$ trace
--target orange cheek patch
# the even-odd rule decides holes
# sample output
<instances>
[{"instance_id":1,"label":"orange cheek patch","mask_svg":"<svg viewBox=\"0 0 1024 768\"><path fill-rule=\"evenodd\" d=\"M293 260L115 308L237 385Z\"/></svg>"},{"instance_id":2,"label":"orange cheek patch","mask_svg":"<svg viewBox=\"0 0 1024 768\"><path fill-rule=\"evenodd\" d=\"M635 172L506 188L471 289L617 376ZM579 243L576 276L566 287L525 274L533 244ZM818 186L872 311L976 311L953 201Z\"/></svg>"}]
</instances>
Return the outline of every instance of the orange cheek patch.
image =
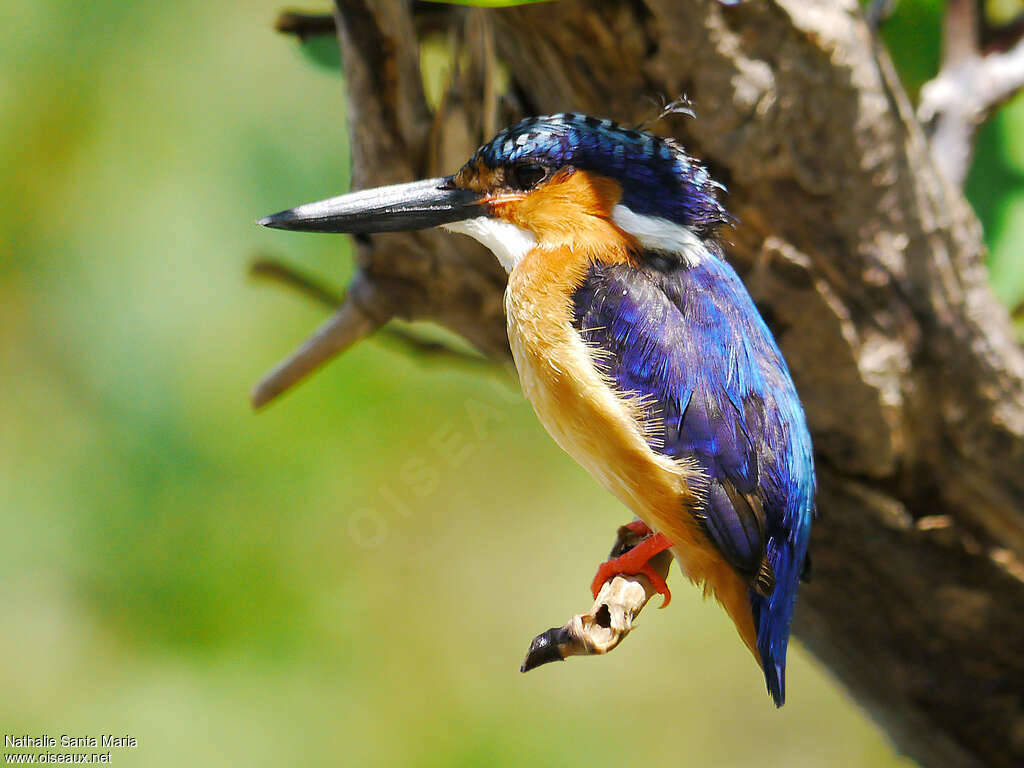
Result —
<instances>
[{"instance_id":1,"label":"orange cheek patch","mask_svg":"<svg viewBox=\"0 0 1024 768\"><path fill-rule=\"evenodd\" d=\"M621 198L621 189L617 182L603 176L589 174L582 171L564 170L559 172L550 180L524 198L517 208L517 212L524 222L531 222L535 228L566 221L581 221L588 217L608 219L613 208Z\"/></svg>"},{"instance_id":2,"label":"orange cheek patch","mask_svg":"<svg viewBox=\"0 0 1024 768\"><path fill-rule=\"evenodd\" d=\"M577 170L562 170L550 180L517 201L498 202L492 210L504 219L522 228L533 232L542 243L585 250L604 261L626 260L631 243L610 221L612 210L621 198L621 188L617 182L606 177Z\"/></svg>"}]
</instances>

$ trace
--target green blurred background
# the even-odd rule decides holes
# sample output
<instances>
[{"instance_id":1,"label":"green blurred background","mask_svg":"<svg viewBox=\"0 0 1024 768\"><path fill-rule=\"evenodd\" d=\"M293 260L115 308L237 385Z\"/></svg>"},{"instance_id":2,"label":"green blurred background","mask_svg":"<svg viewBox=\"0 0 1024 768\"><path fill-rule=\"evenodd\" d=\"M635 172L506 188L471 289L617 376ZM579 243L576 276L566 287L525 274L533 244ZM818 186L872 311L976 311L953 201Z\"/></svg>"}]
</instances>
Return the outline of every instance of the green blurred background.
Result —
<instances>
[{"instance_id":1,"label":"green blurred background","mask_svg":"<svg viewBox=\"0 0 1024 768\"><path fill-rule=\"evenodd\" d=\"M645 612L641 630L607 658L576 660L521 676L517 669L532 636L589 604L588 581L626 512L553 445L507 375L472 366L432 365L371 339L259 416L246 404L249 385L324 317L317 306L245 279L246 263L257 250L277 253L341 286L352 268L344 238L261 232L253 218L289 204L335 194L348 185L345 104L340 80L270 29L281 0L95 3L7 0L0 14L0 196L0 622L0 730L12 734L131 734L140 746L112 754L119 765L520 765L894 766L905 764L828 674L796 644L790 663L790 702L776 713L764 693L762 680L723 613L680 583L670 610ZM1024 140L1024 102L1017 100L985 129L970 188L993 250L991 270L999 296L1012 305L1024 294ZM903 2L886 33L912 89L931 74L939 51L937 2Z\"/></svg>"}]
</instances>

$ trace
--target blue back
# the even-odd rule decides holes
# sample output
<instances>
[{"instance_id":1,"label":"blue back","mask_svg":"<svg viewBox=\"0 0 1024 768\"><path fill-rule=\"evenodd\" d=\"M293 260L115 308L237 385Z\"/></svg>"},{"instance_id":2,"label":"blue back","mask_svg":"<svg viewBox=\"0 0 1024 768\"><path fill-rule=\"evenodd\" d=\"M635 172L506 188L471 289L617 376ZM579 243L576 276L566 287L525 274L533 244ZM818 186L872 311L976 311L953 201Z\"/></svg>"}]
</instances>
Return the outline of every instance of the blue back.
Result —
<instances>
[{"instance_id":1,"label":"blue back","mask_svg":"<svg viewBox=\"0 0 1024 768\"><path fill-rule=\"evenodd\" d=\"M563 114L528 118L503 130L474 154L468 164L480 162L491 169L527 162L557 169L569 166L586 171L591 171L617 180L623 189L622 202L636 213L661 217L689 227L699 234L709 233L729 218L717 199L718 185L701 165L691 158L675 141L648 133L624 128L613 122L574 113Z\"/></svg>"},{"instance_id":2,"label":"blue back","mask_svg":"<svg viewBox=\"0 0 1024 768\"><path fill-rule=\"evenodd\" d=\"M763 561L769 565L775 581L771 589L750 589L749 595L767 686L777 705L784 701L784 671L789 632L798 582L805 559L814 504L815 478L810 438L793 382L774 340L736 273L725 261L711 255L693 267L678 265L664 270L626 265L593 265L574 297L574 323L584 339L609 354L601 356L602 365L621 390L648 396L665 427L661 438L650 441L653 449L674 457L688 457L698 462L710 478L707 499L696 515L725 558L753 582Z\"/></svg>"}]
</instances>

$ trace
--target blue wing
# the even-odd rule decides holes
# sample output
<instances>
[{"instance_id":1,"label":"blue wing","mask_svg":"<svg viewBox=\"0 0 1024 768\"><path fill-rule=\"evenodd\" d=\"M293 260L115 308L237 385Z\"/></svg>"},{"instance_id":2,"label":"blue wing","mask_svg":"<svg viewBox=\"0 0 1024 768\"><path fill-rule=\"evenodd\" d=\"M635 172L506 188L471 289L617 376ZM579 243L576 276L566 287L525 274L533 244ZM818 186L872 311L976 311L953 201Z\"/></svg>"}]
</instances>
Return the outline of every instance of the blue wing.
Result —
<instances>
[{"instance_id":1,"label":"blue wing","mask_svg":"<svg viewBox=\"0 0 1024 768\"><path fill-rule=\"evenodd\" d=\"M622 391L643 395L664 430L651 438L651 448L667 455L694 459L709 476L708 491L695 515L724 558L748 580L750 600L767 687L778 705L783 702L785 657L797 586L806 555L815 486L813 459L805 419L790 374L774 340L737 275L727 263L710 255L694 267L682 266L651 256L643 267L594 264L573 297L573 323L585 341L601 350L601 366Z\"/></svg>"}]
</instances>

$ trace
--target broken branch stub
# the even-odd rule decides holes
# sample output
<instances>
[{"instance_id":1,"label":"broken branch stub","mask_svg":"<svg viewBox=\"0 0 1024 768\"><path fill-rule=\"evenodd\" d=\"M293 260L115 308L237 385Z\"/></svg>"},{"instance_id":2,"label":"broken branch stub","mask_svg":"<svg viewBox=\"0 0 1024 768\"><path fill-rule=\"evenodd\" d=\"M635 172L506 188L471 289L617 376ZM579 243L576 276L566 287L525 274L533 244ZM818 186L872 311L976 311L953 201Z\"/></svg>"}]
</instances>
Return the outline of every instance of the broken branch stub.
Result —
<instances>
[{"instance_id":1,"label":"broken branch stub","mask_svg":"<svg viewBox=\"0 0 1024 768\"><path fill-rule=\"evenodd\" d=\"M525 672L547 663L564 660L571 656L601 655L614 650L632 630L637 617L657 591L648 578L642 575L616 575L602 586L588 613L574 615L563 626L550 629L536 636L531 643L520 671ZM621 526L608 559L617 558L637 545L642 539L626 526ZM667 576L672 560L671 552L663 551L650 560L650 564L663 579Z\"/></svg>"}]
</instances>

